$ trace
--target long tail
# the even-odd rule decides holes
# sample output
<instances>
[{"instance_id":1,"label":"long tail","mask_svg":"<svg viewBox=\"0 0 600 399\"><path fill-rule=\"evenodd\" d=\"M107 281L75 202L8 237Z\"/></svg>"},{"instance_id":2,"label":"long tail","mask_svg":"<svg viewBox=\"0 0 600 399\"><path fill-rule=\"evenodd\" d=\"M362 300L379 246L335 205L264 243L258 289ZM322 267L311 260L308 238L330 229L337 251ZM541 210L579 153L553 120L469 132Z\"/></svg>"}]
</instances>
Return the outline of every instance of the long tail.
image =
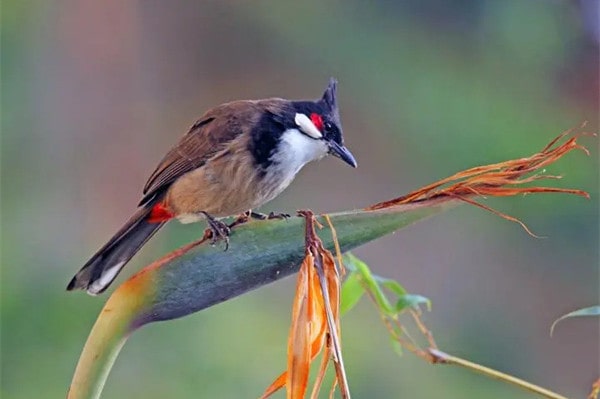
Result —
<instances>
[{"instance_id":1,"label":"long tail","mask_svg":"<svg viewBox=\"0 0 600 399\"><path fill-rule=\"evenodd\" d=\"M151 203L140 208L110 240L87 262L73 278L67 286L67 290L84 289L91 295L97 295L107 289L125 265L155 233L166 222L153 219L155 211Z\"/></svg>"}]
</instances>

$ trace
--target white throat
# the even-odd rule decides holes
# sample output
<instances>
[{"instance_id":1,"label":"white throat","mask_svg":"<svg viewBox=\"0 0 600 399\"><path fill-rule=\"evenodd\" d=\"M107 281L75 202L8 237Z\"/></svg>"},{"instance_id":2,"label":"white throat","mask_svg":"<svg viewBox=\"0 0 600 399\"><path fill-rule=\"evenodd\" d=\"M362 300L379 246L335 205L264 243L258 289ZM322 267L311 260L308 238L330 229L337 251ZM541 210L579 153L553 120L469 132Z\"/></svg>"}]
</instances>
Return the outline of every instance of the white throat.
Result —
<instances>
[{"instance_id":1,"label":"white throat","mask_svg":"<svg viewBox=\"0 0 600 399\"><path fill-rule=\"evenodd\" d=\"M272 163L268 167L265 177L266 186L269 187L265 196L271 199L280 193L291 183L295 176L306 163L323 158L328 153L328 148L324 141L311 138L296 129L288 129L282 134L276 150L270 159Z\"/></svg>"},{"instance_id":2,"label":"white throat","mask_svg":"<svg viewBox=\"0 0 600 399\"><path fill-rule=\"evenodd\" d=\"M323 158L328 153L328 148L323 140L313 139L302 133L297 129L288 129L282 135L276 151L271 158L272 163L271 167L275 168L285 175L295 175L306 163Z\"/></svg>"}]
</instances>

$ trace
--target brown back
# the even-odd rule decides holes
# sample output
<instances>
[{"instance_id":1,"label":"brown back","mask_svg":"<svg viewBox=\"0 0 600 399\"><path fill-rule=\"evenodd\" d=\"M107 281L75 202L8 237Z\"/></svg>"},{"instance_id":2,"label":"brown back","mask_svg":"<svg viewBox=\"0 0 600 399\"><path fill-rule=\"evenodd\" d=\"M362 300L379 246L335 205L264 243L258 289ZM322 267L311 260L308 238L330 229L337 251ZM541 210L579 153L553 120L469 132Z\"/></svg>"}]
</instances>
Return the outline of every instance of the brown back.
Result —
<instances>
[{"instance_id":1,"label":"brown back","mask_svg":"<svg viewBox=\"0 0 600 399\"><path fill-rule=\"evenodd\" d=\"M264 112L280 113L288 101L281 99L274 98L263 100L246 100L236 101L220 105L210 110L198 120L171 150L164 157L146 182L143 192L144 196L140 203L141 206L154 198L156 194L166 188L179 177L205 164L207 160L226 147L234 139L242 134L249 134Z\"/></svg>"}]
</instances>

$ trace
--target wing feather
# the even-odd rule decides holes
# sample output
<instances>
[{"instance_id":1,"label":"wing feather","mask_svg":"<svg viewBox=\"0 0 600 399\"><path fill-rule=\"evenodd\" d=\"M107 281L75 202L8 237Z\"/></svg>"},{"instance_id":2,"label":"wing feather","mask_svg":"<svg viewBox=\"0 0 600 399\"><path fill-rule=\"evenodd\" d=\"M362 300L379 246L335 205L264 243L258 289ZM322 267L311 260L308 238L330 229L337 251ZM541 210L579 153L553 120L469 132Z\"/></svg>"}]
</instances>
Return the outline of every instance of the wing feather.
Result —
<instances>
[{"instance_id":1,"label":"wing feather","mask_svg":"<svg viewBox=\"0 0 600 399\"><path fill-rule=\"evenodd\" d=\"M169 151L161 161L149 178L143 190L144 195L140 203L142 205L164 190L179 177L205 164L210 158L223 149L233 140L256 123L261 114L260 110L277 110L285 100L275 99L254 101L248 100L231 102L217 107L208 112L194 124L180 140L178 144Z\"/></svg>"}]
</instances>

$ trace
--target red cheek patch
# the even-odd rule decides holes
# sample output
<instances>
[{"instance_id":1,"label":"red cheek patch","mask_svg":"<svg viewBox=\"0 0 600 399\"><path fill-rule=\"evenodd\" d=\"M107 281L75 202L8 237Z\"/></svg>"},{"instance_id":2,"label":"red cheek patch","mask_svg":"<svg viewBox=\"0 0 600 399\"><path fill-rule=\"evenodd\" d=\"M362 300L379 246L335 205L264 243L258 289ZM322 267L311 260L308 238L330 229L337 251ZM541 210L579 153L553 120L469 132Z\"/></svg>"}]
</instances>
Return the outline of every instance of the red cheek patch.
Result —
<instances>
[{"instance_id":1,"label":"red cheek patch","mask_svg":"<svg viewBox=\"0 0 600 399\"><path fill-rule=\"evenodd\" d=\"M319 131L322 132L323 128L323 122L322 118L319 114L315 113L310 114L310 118L312 122Z\"/></svg>"}]
</instances>

